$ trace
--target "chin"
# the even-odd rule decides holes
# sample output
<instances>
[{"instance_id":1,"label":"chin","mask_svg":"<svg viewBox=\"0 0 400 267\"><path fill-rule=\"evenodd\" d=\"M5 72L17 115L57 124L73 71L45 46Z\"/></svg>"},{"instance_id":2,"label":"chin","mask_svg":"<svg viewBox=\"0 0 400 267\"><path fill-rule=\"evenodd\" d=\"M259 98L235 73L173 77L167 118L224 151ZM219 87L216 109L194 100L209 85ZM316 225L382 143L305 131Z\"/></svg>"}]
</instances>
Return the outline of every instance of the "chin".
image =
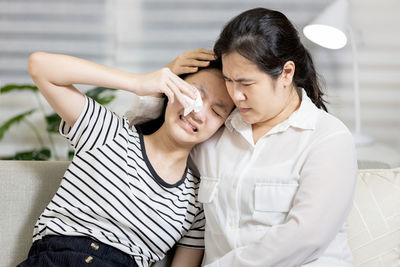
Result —
<instances>
[{"instance_id":1,"label":"chin","mask_svg":"<svg viewBox=\"0 0 400 267\"><path fill-rule=\"evenodd\" d=\"M174 136L175 141L186 146L187 145L194 145L197 143L198 143L197 137L189 133L184 129L180 128L179 128L177 129L176 130Z\"/></svg>"},{"instance_id":2,"label":"chin","mask_svg":"<svg viewBox=\"0 0 400 267\"><path fill-rule=\"evenodd\" d=\"M254 116L250 116L247 114L241 114L242 120L247 123L249 124L253 124L257 122L255 117L254 119Z\"/></svg>"}]
</instances>

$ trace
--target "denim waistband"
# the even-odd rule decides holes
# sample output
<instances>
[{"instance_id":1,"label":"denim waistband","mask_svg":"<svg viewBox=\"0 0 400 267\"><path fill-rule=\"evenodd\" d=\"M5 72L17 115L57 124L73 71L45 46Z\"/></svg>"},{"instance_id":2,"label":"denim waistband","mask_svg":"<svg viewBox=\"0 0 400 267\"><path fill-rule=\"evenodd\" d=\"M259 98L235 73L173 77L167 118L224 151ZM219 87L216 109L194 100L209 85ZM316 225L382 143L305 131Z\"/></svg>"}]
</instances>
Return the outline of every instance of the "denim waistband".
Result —
<instances>
[{"instance_id":1,"label":"denim waistband","mask_svg":"<svg viewBox=\"0 0 400 267\"><path fill-rule=\"evenodd\" d=\"M29 252L29 256L37 255L42 252L51 251L62 251L68 250L76 252L84 253L88 255L86 259L89 263L95 257L101 259L117 266L137 267L138 266L132 256L127 254L123 252L118 249L106 244L100 242L88 237L74 236L60 236L48 235L50 236L45 236L41 239L34 242Z\"/></svg>"}]
</instances>

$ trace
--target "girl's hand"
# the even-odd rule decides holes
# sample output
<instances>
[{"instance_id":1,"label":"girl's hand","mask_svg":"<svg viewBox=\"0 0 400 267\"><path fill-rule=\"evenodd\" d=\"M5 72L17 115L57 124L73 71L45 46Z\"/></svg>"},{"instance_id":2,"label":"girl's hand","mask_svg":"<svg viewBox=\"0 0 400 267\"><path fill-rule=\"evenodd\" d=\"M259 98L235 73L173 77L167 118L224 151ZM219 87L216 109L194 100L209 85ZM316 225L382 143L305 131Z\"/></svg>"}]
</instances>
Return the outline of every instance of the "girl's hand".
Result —
<instances>
[{"instance_id":1,"label":"girl's hand","mask_svg":"<svg viewBox=\"0 0 400 267\"><path fill-rule=\"evenodd\" d=\"M210 61L215 60L214 51L202 48L201 48L195 50L187 51L180 55L166 66L168 68L174 73L178 75L189 73L194 73L198 71L198 67L205 67L209 65Z\"/></svg>"},{"instance_id":2,"label":"girl's hand","mask_svg":"<svg viewBox=\"0 0 400 267\"><path fill-rule=\"evenodd\" d=\"M168 68L163 68L161 69L150 73L144 74L138 74L137 79L134 85L136 89L136 93L139 95L158 95L164 93L168 98L168 99L172 104L176 98L186 109L187 105L188 105L183 96L183 94L195 99L197 89L180 78L176 75Z\"/></svg>"}]
</instances>

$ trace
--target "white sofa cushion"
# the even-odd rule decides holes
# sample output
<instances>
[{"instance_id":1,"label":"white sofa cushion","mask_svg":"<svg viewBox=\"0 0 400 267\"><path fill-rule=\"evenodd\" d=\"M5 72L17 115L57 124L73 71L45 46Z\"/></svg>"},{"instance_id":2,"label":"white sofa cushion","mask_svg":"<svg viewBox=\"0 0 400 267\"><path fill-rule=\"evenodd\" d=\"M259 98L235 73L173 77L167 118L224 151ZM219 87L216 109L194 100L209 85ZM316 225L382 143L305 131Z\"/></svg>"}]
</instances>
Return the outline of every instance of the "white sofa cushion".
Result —
<instances>
[{"instance_id":1,"label":"white sofa cushion","mask_svg":"<svg viewBox=\"0 0 400 267\"><path fill-rule=\"evenodd\" d=\"M400 168L394 169L359 170L359 177L357 183L353 209L349 215L348 226L348 233L349 243L352 250L355 261L355 265L364 267L375 266L400 266Z\"/></svg>"}]
</instances>

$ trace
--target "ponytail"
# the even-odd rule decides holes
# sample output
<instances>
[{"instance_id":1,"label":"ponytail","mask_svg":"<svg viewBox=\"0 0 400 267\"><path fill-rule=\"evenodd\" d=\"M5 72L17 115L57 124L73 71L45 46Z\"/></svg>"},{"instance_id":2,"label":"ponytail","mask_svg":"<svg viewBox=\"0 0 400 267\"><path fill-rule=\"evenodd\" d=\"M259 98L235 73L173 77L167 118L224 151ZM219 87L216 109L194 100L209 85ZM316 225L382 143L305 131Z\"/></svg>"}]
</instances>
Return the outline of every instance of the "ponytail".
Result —
<instances>
[{"instance_id":1,"label":"ponytail","mask_svg":"<svg viewBox=\"0 0 400 267\"><path fill-rule=\"evenodd\" d=\"M301 45L298 58L296 56L294 61L296 68L294 76L293 81L297 88L301 87L305 90L308 96L317 107L326 111L327 111L325 104L326 102L323 98L324 93L322 91L320 82L321 78L316 72L312 58L309 52Z\"/></svg>"}]
</instances>

